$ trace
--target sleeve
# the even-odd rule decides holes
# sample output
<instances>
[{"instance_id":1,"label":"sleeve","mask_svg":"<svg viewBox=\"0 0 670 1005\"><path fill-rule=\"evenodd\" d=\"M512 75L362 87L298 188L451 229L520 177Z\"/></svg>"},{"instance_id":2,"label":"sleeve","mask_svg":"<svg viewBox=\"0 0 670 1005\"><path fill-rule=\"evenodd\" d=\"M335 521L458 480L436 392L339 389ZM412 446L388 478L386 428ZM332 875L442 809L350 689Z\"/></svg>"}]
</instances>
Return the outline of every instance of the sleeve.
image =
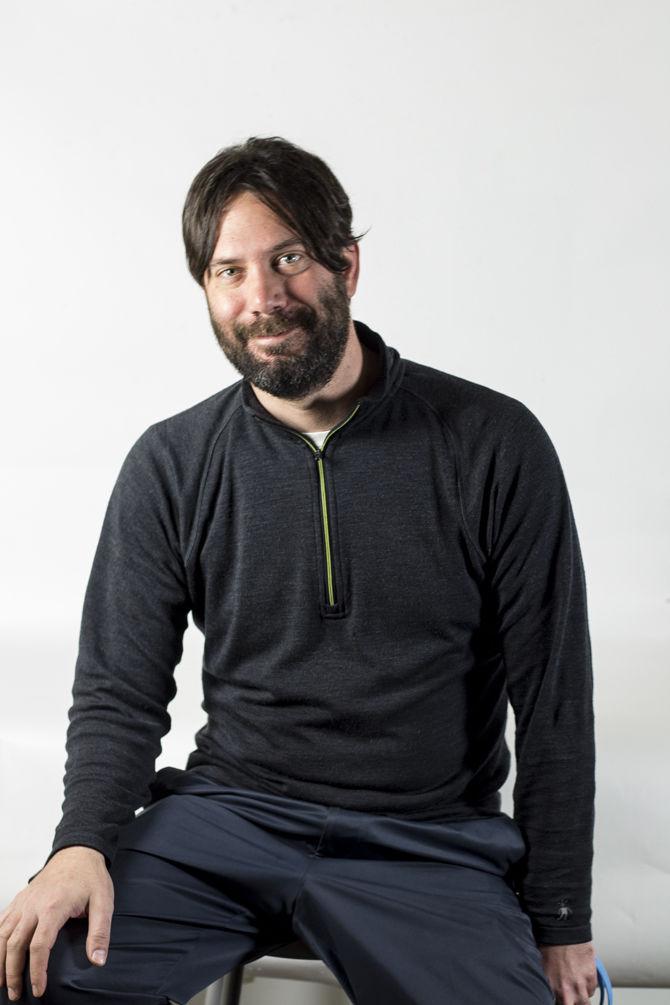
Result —
<instances>
[{"instance_id":1,"label":"sleeve","mask_svg":"<svg viewBox=\"0 0 670 1005\"><path fill-rule=\"evenodd\" d=\"M133 818L135 810L147 802L163 737L171 727L167 707L175 694L174 669L181 659L190 603L178 536L175 479L156 424L145 431L126 455L109 500L84 599L67 737L62 814L47 861L62 847L82 844L101 851L110 865L115 853L119 829Z\"/></svg>"},{"instance_id":2,"label":"sleeve","mask_svg":"<svg viewBox=\"0 0 670 1005\"><path fill-rule=\"evenodd\" d=\"M593 688L585 578L574 516L559 459L546 431L529 409L523 409L502 443L491 492L488 525L490 572L499 644L505 667L508 694L515 716L516 777L513 793L515 819L525 838L527 854L517 877L519 896L530 918L538 944L570 944L590 941L595 775Z\"/></svg>"}]
</instances>

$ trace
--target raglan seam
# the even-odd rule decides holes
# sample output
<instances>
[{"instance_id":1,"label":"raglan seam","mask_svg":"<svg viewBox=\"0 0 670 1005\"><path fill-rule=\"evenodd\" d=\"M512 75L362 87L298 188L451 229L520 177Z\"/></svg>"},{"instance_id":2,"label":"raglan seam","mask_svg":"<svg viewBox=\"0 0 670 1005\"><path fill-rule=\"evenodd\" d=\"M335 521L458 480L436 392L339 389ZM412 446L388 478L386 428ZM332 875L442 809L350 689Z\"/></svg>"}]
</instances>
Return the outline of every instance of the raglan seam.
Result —
<instances>
[{"instance_id":1,"label":"raglan seam","mask_svg":"<svg viewBox=\"0 0 670 1005\"><path fill-rule=\"evenodd\" d=\"M487 561L487 557L481 548L476 538L469 527L464 508L462 489L462 478L461 474L462 460L458 443L454 433L449 424L433 404L417 392L407 387L402 387L403 391L419 400L435 414L447 435L453 451L456 476L456 486L459 514L464 532L482 561Z\"/></svg>"},{"instance_id":2,"label":"raglan seam","mask_svg":"<svg viewBox=\"0 0 670 1005\"><path fill-rule=\"evenodd\" d=\"M183 494L179 492L177 475L173 459L170 452L168 439L166 433L166 422L159 422L149 429L154 429L166 457L165 464L169 469L171 482L175 487L174 496L177 508L176 513L178 521L175 531L178 544L178 558L183 571L184 586L189 594L189 600L193 606L188 585L188 576L180 532L179 521L184 503Z\"/></svg>"},{"instance_id":3,"label":"raglan seam","mask_svg":"<svg viewBox=\"0 0 670 1005\"><path fill-rule=\"evenodd\" d=\"M191 534L191 540L184 555L184 566L187 568L200 533L204 496L211 468L214 452L219 440L237 413L243 409L243 405L240 401L233 409L228 417L213 437L209 450L198 490L198 497L196 502L194 518Z\"/></svg>"}]
</instances>

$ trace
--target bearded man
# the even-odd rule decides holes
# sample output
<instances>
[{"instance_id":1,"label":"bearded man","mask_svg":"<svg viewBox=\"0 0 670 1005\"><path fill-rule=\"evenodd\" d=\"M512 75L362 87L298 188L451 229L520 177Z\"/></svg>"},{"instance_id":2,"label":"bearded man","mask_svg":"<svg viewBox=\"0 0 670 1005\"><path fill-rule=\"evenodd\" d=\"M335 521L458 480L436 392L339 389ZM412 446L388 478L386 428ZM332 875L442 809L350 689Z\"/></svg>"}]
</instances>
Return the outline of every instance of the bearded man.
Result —
<instances>
[{"instance_id":1,"label":"bearded man","mask_svg":"<svg viewBox=\"0 0 670 1005\"><path fill-rule=\"evenodd\" d=\"M359 279L360 250L348 196L323 160L279 137L255 138L220 151L195 177L185 202L182 226L190 272L203 289L216 342L242 378L184 411L150 425L129 449L111 494L85 595L68 736L63 812L48 860L0 916L1 1001L182 1003L233 967L298 938L329 966L356 1005L434 1005L438 1002L584 1005L597 986L590 909L595 764L591 661L584 575L573 514L558 456L538 419L516 398L403 357L349 310ZM185 766L155 770L189 613L204 636L203 691L207 719ZM501 810L500 790L511 768L504 732L509 698L515 715L516 776L513 817Z\"/></svg>"}]
</instances>

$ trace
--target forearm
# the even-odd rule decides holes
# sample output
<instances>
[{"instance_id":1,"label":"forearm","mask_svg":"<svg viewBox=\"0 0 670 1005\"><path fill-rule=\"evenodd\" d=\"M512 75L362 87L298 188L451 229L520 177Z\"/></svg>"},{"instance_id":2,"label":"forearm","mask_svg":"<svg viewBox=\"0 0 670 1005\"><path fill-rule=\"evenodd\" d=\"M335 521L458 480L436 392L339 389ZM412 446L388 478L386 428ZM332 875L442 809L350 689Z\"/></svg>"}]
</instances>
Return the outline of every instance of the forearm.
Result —
<instances>
[{"instance_id":1,"label":"forearm","mask_svg":"<svg viewBox=\"0 0 670 1005\"><path fill-rule=\"evenodd\" d=\"M149 794L148 785L154 775L156 759L161 750L160 739L169 729L170 720L164 706L157 702L154 710L139 709L136 703L120 699L118 683L114 706L101 704L86 689L86 685L80 682L76 687L67 739L67 757L64 784L63 814L55 833L51 854L66 845L80 844L99 849L110 863L114 856L119 829L132 819L135 810L146 803Z\"/></svg>"},{"instance_id":2,"label":"forearm","mask_svg":"<svg viewBox=\"0 0 670 1005\"><path fill-rule=\"evenodd\" d=\"M528 853L519 882L523 901L532 921L537 940L546 944L583 943L591 939L590 910L593 846L595 781L595 753L591 655L586 613L586 593L577 539L570 517L568 530L553 554L562 556L563 575L556 575L544 612L535 612L537 637L519 638L507 645L507 659L513 660L513 669L508 669L508 680L516 718L516 778L514 790L514 816L526 840Z\"/></svg>"},{"instance_id":3,"label":"forearm","mask_svg":"<svg viewBox=\"0 0 670 1005\"><path fill-rule=\"evenodd\" d=\"M590 922L591 880L593 853L594 793L592 778L592 763L587 759L584 764L577 766L568 759L558 759L551 763L538 764L536 771L524 770L515 788L515 818L526 840L528 853L517 879L522 902L530 916L536 940L545 945L564 945L590 941L592 937Z\"/></svg>"},{"instance_id":4,"label":"forearm","mask_svg":"<svg viewBox=\"0 0 670 1005\"><path fill-rule=\"evenodd\" d=\"M181 658L190 603L174 520L174 507L164 463L160 463L159 444L151 429L138 440L125 459L108 504L85 595L67 738L67 755L62 818L56 829L52 853L67 845L80 844L98 849L110 862L114 855L119 828L132 819L135 810L146 802L162 738L171 726L167 706L175 694L174 669Z\"/></svg>"},{"instance_id":5,"label":"forearm","mask_svg":"<svg viewBox=\"0 0 670 1005\"><path fill-rule=\"evenodd\" d=\"M536 938L547 945L589 942L595 782L595 757L592 671L585 579L574 517L559 460L545 431L530 414L523 414L506 441L505 459L490 520L491 584L498 620L497 631L506 670L508 692L515 716L516 783L514 789L514 816L526 840L528 852L517 877L521 897L533 923Z\"/></svg>"}]
</instances>

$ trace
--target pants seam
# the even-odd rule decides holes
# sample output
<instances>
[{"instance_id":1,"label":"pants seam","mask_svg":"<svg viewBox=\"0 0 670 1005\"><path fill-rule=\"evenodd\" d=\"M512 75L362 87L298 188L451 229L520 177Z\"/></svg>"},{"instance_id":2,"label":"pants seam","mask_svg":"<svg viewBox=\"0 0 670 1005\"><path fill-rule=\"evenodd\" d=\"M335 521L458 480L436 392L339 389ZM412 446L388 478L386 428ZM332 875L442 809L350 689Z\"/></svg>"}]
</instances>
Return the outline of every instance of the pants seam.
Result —
<instances>
[{"instance_id":1,"label":"pants seam","mask_svg":"<svg viewBox=\"0 0 670 1005\"><path fill-rule=\"evenodd\" d=\"M289 909L291 917L294 917L298 901L303 891L304 887L310 867L314 859L320 857L320 850L323 844L329 828L331 824L331 819L333 812L333 808L328 808L326 818L320 835L317 843L313 850L309 853L307 863L304 871L299 883L298 889Z\"/></svg>"}]
</instances>

